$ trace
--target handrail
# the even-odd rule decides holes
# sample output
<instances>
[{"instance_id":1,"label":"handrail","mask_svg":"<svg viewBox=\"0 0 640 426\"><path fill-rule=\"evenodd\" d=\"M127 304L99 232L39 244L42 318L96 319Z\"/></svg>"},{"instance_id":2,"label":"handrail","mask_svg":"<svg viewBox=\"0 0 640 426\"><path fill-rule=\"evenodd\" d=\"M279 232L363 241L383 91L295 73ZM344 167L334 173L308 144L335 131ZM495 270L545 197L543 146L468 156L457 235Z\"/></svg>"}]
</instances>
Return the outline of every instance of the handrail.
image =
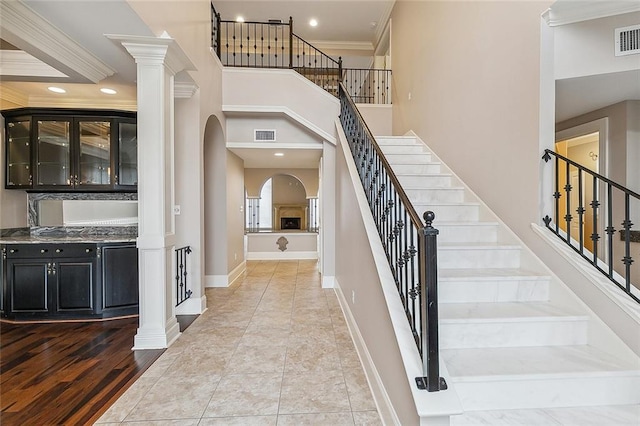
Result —
<instances>
[{"instance_id":1,"label":"handrail","mask_svg":"<svg viewBox=\"0 0 640 426\"><path fill-rule=\"evenodd\" d=\"M439 373L438 314L437 289L437 240L438 230L431 226L435 216L432 212L425 212L424 217L427 225L423 224L382 151L343 84L340 82L341 123L344 130L383 246L411 329L419 352L423 362L423 377L416 377L417 387L432 392L446 389L447 385Z\"/></svg>"},{"instance_id":2,"label":"handrail","mask_svg":"<svg viewBox=\"0 0 640 426\"><path fill-rule=\"evenodd\" d=\"M588 168L547 148L542 158L547 163L555 156L554 166L555 188L553 195L554 199L554 219L547 214L543 219L545 226L633 299L640 304L640 291L633 286L631 264L635 261L631 256L631 241L640 242L640 231L632 231L631 212L631 202L633 198L636 217L640 215L640 194L635 192ZM601 235L601 231L607 234L607 244L603 251L605 256L599 256ZM573 212L577 213L578 225L578 237L572 237ZM614 220L621 220L620 241L616 242L614 237L616 230L613 225ZM577 206L572 206L573 178L577 179ZM623 266L614 263L617 255ZM607 207L603 215L599 212L602 206ZM564 162L564 172L562 175L560 162ZM599 222L599 216L604 216L603 220ZM590 235L585 235L588 230L592 231ZM565 201L560 200L564 194ZM589 175L590 179L585 179ZM618 191L614 194L614 189Z\"/></svg>"}]
</instances>

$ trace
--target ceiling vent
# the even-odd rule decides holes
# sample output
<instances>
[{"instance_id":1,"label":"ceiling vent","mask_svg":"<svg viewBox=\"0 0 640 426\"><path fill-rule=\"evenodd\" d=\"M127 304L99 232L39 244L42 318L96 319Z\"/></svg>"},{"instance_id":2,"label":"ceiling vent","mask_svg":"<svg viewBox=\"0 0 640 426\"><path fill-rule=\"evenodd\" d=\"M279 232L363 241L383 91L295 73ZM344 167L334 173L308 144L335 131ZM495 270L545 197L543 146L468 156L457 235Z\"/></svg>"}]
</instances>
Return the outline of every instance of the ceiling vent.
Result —
<instances>
[{"instance_id":1,"label":"ceiling vent","mask_svg":"<svg viewBox=\"0 0 640 426\"><path fill-rule=\"evenodd\" d=\"M640 25L631 26L615 29L615 56L623 56L633 54L640 54Z\"/></svg>"},{"instance_id":2,"label":"ceiling vent","mask_svg":"<svg viewBox=\"0 0 640 426\"><path fill-rule=\"evenodd\" d=\"M264 141L272 141L270 142L276 141L276 130L262 130L254 129L254 140L255 142Z\"/></svg>"}]
</instances>

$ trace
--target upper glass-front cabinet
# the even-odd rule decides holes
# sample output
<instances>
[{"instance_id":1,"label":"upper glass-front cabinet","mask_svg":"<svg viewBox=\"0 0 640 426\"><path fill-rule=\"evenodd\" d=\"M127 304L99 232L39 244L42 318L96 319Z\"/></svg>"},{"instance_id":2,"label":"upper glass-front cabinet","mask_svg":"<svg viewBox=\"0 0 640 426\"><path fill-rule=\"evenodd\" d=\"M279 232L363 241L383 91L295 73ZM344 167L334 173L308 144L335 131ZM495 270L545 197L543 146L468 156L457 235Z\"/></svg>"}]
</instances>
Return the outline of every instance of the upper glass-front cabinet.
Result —
<instances>
[{"instance_id":1,"label":"upper glass-front cabinet","mask_svg":"<svg viewBox=\"0 0 640 426\"><path fill-rule=\"evenodd\" d=\"M15 121L7 121L6 126L6 185L16 188L29 188L32 184L31 157L31 137L30 133L31 127L31 122L30 118L16 118Z\"/></svg>"},{"instance_id":2,"label":"upper glass-front cabinet","mask_svg":"<svg viewBox=\"0 0 640 426\"><path fill-rule=\"evenodd\" d=\"M5 188L10 189L29 189L41 191L137 191L137 133L135 113L122 111L48 109L22 108L1 112L5 116L6 144L6 167Z\"/></svg>"},{"instance_id":3,"label":"upper glass-front cabinet","mask_svg":"<svg viewBox=\"0 0 640 426\"><path fill-rule=\"evenodd\" d=\"M36 156L37 160L35 173L36 179L35 187L50 186L72 186L73 182L71 158L71 122L68 120L59 120L37 120L36 139Z\"/></svg>"},{"instance_id":4,"label":"upper glass-front cabinet","mask_svg":"<svg viewBox=\"0 0 640 426\"><path fill-rule=\"evenodd\" d=\"M111 185L112 181L111 176L111 121L78 121L79 139L79 152L80 158L79 165L78 178L76 182L76 186L91 185Z\"/></svg>"}]
</instances>

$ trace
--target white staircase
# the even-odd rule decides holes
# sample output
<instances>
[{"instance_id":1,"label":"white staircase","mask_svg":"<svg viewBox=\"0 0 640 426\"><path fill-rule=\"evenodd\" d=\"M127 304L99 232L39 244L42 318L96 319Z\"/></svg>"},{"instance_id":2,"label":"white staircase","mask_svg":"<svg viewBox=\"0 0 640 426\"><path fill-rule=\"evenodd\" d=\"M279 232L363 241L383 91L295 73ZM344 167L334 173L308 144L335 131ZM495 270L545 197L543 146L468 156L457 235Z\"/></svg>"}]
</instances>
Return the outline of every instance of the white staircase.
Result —
<instances>
[{"instance_id":1,"label":"white staircase","mask_svg":"<svg viewBox=\"0 0 640 426\"><path fill-rule=\"evenodd\" d=\"M440 231L438 239L440 338L441 354L466 414L452 424L473 424L469 412L488 412L492 410L515 410L527 413L559 407L571 407L564 415L580 417L580 407L605 406L630 406L633 413L640 413L640 359L631 351L562 283L548 272L546 268L519 240L422 142L413 137L377 137L378 142L420 216L428 209L436 214L434 225ZM509 421L499 422L500 416L484 416L493 419L491 424L514 424Z\"/></svg>"}]
</instances>

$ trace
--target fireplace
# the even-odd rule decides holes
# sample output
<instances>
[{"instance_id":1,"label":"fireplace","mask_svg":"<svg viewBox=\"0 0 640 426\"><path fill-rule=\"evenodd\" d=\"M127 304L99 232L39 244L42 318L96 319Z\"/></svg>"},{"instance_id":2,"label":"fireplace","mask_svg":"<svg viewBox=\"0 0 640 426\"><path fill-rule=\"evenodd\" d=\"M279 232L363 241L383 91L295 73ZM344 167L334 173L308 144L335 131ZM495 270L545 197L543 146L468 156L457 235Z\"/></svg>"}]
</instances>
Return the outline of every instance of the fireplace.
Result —
<instances>
[{"instance_id":1,"label":"fireplace","mask_svg":"<svg viewBox=\"0 0 640 426\"><path fill-rule=\"evenodd\" d=\"M298 230L302 229L300 227L301 221L300 217L281 217L281 229L284 230Z\"/></svg>"}]
</instances>

